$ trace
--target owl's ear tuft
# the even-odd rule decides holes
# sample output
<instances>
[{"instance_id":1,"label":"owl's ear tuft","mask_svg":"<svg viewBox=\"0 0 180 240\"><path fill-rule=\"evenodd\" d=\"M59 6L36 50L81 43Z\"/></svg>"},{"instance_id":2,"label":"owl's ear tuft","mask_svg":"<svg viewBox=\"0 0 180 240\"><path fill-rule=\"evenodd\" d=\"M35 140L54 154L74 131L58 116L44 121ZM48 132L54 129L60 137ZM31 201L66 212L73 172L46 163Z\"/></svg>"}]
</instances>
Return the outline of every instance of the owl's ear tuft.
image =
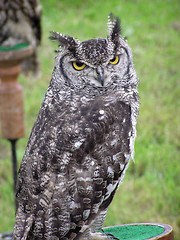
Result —
<instances>
[{"instance_id":1,"label":"owl's ear tuft","mask_svg":"<svg viewBox=\"0 0 180 240\"><path fill-rule=\"evenodd\" d=\"M119 43L119 38L121 34L121 29L120 22L119 18L115 16L111 13L110 13L108 17L108 28L109 36L108 36L109 38L115 45Z\"/></svg>"},{"instance_id":2,"label":"owl's ear tuft","mask_svg":"<svg viewBox=\"0 0 180 240\"><path fill-rule=\"evenodd\" d=\"M80 43L79 40L77 40L72 37L64 35L58 32L50 32L51 35L50 35L49 39L53 40L58 41L59 45L60 46L65 48L71 51L71 52L75 52L76 50L76 49Z\"/></svg>"}]
</instances>

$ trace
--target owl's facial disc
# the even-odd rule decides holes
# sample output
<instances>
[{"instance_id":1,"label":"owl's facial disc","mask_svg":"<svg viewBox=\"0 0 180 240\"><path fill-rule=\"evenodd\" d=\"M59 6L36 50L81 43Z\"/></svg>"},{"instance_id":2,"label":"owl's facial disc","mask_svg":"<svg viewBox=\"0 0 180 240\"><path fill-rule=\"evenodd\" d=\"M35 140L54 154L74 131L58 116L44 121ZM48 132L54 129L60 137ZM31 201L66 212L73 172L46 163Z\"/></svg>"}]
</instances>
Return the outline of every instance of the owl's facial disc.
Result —
<instances>
[{"instance_id":1,"label":"owl's facial disc","mask_svg":"<svg viewBox=\"0 0 180 240\"><path fill-rule=\"evenodd\" d=\"M92 66L83 62L80 61L72 57L71 61L68 56L63 59L65 60L62 68L66 68L65 72L68 72L68 78L70 77L69 81L74 83L72 84L74 85L83 86L85 82L86 84L98 87L106 87L110 85L114 81L112 77L113 72L115 72L118 67L119 63L119 55L116 55L112 58L111 58L107 64L99 64L96 66Z\"/></svg>"}]
</instances>

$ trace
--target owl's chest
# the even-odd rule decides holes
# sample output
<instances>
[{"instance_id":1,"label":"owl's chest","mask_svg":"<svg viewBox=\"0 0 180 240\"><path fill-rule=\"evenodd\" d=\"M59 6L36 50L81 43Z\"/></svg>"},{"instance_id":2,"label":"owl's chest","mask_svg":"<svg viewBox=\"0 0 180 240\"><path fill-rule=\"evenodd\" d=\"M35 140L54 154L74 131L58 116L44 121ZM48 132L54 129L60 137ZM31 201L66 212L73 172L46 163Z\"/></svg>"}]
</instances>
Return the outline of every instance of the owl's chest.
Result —
<instances>
[{"instance_id":1,"label":"owl's chest","mask_svg":"<svg viewBox=\"0 0 180 240\"><path fill-rule=\"evenodd\" d=\"M131 107L123 102L118 100L113 102L99 101L94 101L87 104L72 105L69 114L67 113L64 117L65 122L63 126L60 131L61 137L64 133L68 140L72 148L76 150L83 147L89 152L93 149L101 147L108 147L111 153L112 150L116 152L116 148L120 147L124 150L129 138L130 133L132 129L131 114Z\"/></svg>"},{"instance_id":2,"label":"owl's chest","mask_svg":"<svg viewBox=\"0 0 180 240\"><path fill-rule=\"evenodd\" d=\"M112 166L117 169L122 168L121 164L122 162L123 166L131 152L130 145L132 129L131 116L131 107L123 102L117 101L111 104L107 103L98 102L86 105L79 106L78 111L73 113L68 116L67 124L64 124L61 133L60 131L59 139L61 143L60 147L64 146L67 151L71 152L73 160L78 164L82 164L86 169L90 166L94 167L97 165Z\"/></svg>"},{"instance_id":3,"label":"owl's chest","mask_svg":"<svg viewBox=\"0 0 180 240\"><path fill-rule=\"evenodd\" d=\"M37 143L45 149L42 154L52 156L56 164L52 165L59 170L58 171L63 172L74 164L77 169L77 165L85 169L89 169L90 166L93 174L95 171L96 166L102 166L103 170L107 174L112 174L109 172L115 172L115 179L129 157L131 153L130 144L132 135L131 106L113 97L109 99L100 98L95 101L90 101L84 102L83 97L82 100L73 98L73 101L69 104L60 105L56 104L56 108L48 107L48 111L44 111L45 117L41 118L44 123L40 132L43 136L37 138L44 142ZM44 131L43 128L48 128L48 131ZM47 161L52 161L49 157ZM106 169L108 165L110 169Z\"/></svg>"}]
</instances>

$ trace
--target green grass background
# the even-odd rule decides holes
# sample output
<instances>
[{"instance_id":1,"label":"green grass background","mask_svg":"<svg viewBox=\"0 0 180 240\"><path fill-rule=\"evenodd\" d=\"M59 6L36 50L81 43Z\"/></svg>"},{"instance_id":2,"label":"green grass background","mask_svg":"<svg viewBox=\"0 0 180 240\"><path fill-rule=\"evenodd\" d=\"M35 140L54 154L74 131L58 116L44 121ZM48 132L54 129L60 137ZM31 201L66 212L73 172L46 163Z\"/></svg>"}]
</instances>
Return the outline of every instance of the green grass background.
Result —
<instances>
[{"instance_id":1,"label":"green grass background","mask_svg":"<svg viewBox=\"0 0 180 240\"><path fill-rule=\"evenodd\" d=\"M135 66L140 80L139 91L141 104L137 130L137 138L135 148L135 163L131 162L123 183L120 187L110 207L105 224L106 226L138 222L159 222L173 225L176 240L180 239L180 123L180 6L179 0L156 0L152 1L146 0L98 0L94 1L90 0L83 1L77 0L42 0L43 14L42 19L43 35L42 44L39 50L39 56L41 67L41 77L37 78L20 76L19 81L23 87L24 91L25 122L26 130L25 137L18 141L18 158L20 164L32 126L36 118L47 87L50 80L54 62L56 44L48 40L49 32L53 30L74 36L81 40L98 37L104 37L108 34L106 28L107 16L111 11L121 18L123 35L128 37L128 41L133 51ZM0 232L11 231L14 223L14 207L12 185L12 175L10 149L9 143L1 137L0 142Z\"/></svg>"}]
</instances>

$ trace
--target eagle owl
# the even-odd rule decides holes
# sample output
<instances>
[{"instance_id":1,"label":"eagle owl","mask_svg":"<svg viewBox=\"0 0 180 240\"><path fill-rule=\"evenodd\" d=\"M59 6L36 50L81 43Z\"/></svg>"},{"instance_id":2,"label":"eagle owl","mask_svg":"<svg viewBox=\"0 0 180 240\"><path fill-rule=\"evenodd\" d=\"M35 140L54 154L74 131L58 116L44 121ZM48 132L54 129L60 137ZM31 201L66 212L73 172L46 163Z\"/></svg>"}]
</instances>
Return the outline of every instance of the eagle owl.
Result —
<instances>
[{"instance_id":1,"label":"eagle owl","mask_svg":"<svg viewBox=\"0 0 180 240\"><path fill-rule=\"evenodd\" d=\"M37 73L38 69L37 52L37 47L40 43L41 39L41 7L38 0L0 0L0 45L3 46L10 47L25 42L31 44L34 50L32 57L28 59L24 62L22 66L22 70L26 73L31 72Z\"/></svg>"},{"instance_id":2,"label":"eagle owl","mask_svg":"<svg viewBox=\"0 0 180 240\"><path fill-rule=\"evenodd\" d=\"M92 39L85 41L81 41L54 31L50 38L57 41L60 46L56 58L52 78L30 137L20 169L17 190L17 196L18 206L14 231L14 236L16 240L34 239L38 240L43 239L53 240L64 239L104 239L108 237L96 231L102 228L108 207L112 200L117 188L121 181L128 166L129 161L133 156L134 143L136 132L136 121L138 113L138 93L137 89L138 81L133 65L131 51L126 41L121 36L119 19L111 14L108 18L108 27L109 33L107 38Z\"/></svg>"}]
</instances>

